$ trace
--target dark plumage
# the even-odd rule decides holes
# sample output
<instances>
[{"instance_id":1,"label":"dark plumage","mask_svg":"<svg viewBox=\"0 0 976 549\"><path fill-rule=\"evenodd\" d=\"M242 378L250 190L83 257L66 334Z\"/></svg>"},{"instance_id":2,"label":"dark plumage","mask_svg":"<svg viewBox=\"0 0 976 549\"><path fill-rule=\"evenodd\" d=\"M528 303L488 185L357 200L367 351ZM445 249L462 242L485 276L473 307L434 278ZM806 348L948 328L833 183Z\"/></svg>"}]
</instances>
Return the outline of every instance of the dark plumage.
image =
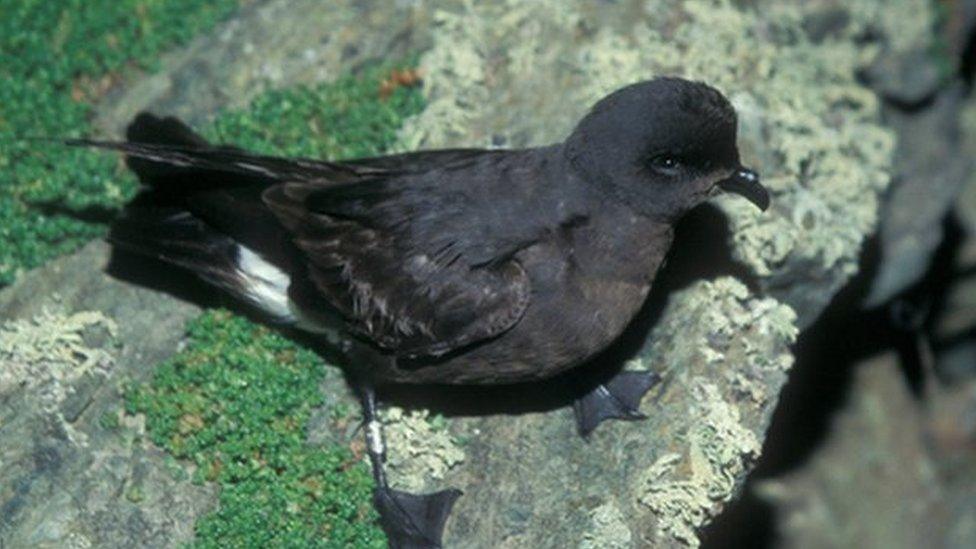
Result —
<instances>
[{"instance_id":1,"label":"dark plumage","mask_svg":"<svg viewBox=\"0 0 976 549\"><path fill-rule=\"evenodd\" d=\"M352 359L349 364L364 384L404 383L499 384L547 378L580 364L613 343L640 308L671 243L674 223L682 214L722 189L736 191L765 209L769 199L754 173L739 165L735 111L719 92L705 85L674 78L662 78L625 87L598 102L563 144L520 150L457 150L429 151L341 162L259 156L231 147L210 145L179 121L142 114L130 126L127 143L73 142L120 150L147 188L112 229L111 240L124 248L151 255L187 269L264 310L272 319L314 332L329 332ZM577 408L583 433L607 417L635 417L637 403L651 383L629 382L603 385ZM395 498L415 496L387 491L377 500L385 519L415 505ZM432 539L432 535L408 533L404 539ZM402 516L396 527L406 532Z\"/></svg>"}]
</instances>

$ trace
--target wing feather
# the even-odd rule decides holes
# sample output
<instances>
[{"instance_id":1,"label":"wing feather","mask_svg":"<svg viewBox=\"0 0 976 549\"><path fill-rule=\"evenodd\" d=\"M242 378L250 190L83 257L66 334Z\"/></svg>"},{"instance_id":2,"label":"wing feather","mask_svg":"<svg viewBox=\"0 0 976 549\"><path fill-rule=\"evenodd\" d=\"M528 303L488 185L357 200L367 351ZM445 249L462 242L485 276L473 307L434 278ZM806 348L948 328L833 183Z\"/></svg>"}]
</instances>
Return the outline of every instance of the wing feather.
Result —
<instances>
[{"instance_id":1,"label":"wing feather","mask_svg":"<svg viewBox=\"0 0 976 549\"><path fill-rule=\"evenodd\" d=\"M345 317L350 328L376 342L381 347L405 358L435 357L501 334L518 322L530 302L530 279L513 255L517 248L479 245L458 221L472 215L460 194L429 189L416 181L389 178L363 181L352 184L324 186L313 182L286 183L272 187L264 195L265 202L295 237L294 241L308 260L309 276L322 296ZM486 248L492 248L491 261L485 261Z\"/></svg>"}]
</instances>

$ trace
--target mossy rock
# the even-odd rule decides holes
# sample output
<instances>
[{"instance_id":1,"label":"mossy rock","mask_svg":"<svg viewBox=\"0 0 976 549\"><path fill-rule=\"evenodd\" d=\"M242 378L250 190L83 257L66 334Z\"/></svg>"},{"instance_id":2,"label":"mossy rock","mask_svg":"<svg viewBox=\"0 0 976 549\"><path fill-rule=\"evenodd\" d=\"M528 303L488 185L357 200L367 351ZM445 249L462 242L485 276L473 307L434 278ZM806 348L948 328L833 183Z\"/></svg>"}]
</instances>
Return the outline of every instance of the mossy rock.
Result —
<instances>
[{"instance_id":1,"label":"mossy rock","mask_svg":"<svg viewBox=\"0 0 976 549\"><path fill-rule=\"evenodd\" d=\"M643 3L606 4L531 2L444 4L439 11L401 5L365 21L362 52L403 46L391 36L432 46L419 59L428 107L399 132L394 148L540 144L561 139L574 121L598 96L624 83L667 71L707 80L724 90L739 110L744 158L761 172L775 195L772 211L761 218L729 198L720 205L729 220L732 250L768 295L758 297L733 278L686 282L682 291L660 298L663 315L630 365L662 371L666 381L642 405L650 420L601 426L588 443L576 439L568 409L492 410L476 416L448 417L446 429L433 429L423 412L391 413L391 452L411 456L390 469L391 482L430 491L450 484L466 491L448 524L447 545L470 547L563 546L608 547L697 545L699 531L735 495L755 459L791 361L790 347L799 327L810 323L856 269L857 252L864 237L874 227L879 197L888 182L893 136L881 123L877 98L854 75L879 49L858 44L869 24L880 47L897 31L899 42L915 34L889 29L885 22L922 26L926 21L876 0L860 0L848 6L848 26L812 41L803 23L813 7L766 2L734 3L720 0L673 0L648 11ZM166 75L117 97L117 108L106 106L100 127L115 130L131 111L154 105L201 123L214 117L216 102L246 101L263 88L280 88L290 76L315 79L313 69L284 64L289 72L261 76L255 62L237 58L250 42L260 57L264 46L278 42L273 29L310 28L288 9L310 5L306 0L280 0L254 12L274 15L257 34L229 25L227 44L209 37L191 47L188 56L168 59ZM317 411L310 416L312 440L352 442L351 426ZM320 50L309 44L310 58L342 65L342 52L353 40L338 39ZM446 441L406 454L417 433L447 433ZM181 82L208 82L207 75L234 75L204 86L225 91L222 98ZM341 394L339 377L329 381L329 402L353 403ZM145 307L139 318L162 321L164 313ZM333 16L307 10L300 15L309 21ZM119 334L127 345L138 345L139 333ZM84 252L89 261L106 251L94 245ZM405 21L432 23L428 26L392 22L391 13ZM357 9L378 8L378 3L360 2ZM165 328L182 334L182 324Z\"/></svg>"}]
</instances>

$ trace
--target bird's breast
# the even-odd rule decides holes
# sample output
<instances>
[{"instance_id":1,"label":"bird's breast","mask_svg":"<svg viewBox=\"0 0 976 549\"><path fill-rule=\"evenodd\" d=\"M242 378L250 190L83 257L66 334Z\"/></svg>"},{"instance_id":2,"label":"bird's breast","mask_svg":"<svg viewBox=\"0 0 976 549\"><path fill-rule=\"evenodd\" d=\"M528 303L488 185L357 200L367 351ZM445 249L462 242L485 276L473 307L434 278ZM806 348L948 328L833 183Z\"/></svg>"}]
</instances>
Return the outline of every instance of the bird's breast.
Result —
<instances>
[{"instance_id":1,"label":"bird's breast","mask_svg":"<svg viewBox=\"0 0 976 549\"><path fill-rule=\"evenodd\" d=\"M600 238L586 242L579 239L527 249L520 259L532 279L532 300L523 318L510 335L513 339L525 339L520 345L535 362L538 377L547 377L583 362L604 349L618 337L641 308L650 290L655 275L662 262L670 242L668 234L651 246L641 242L629 247L621 242Z\"/></svg>"},{"instance_id":2,"label":"bird's breast","mask_svg":"<svg viewBox=\"0 0 976 549\"><path fill-rule=\"evenodd\" d=\"M467 384L493 384L537 380L552 377L590 359L617 339L642 306L650 290L654 277L670 244L670 227L654 232L655 227L629 227L590 223L555 238L539 242L520 251L516 257L528 275L531 283L530 301L521 319L509 330L497 337L450 358L446 362L420 370L403 372L398 381Z\"/></svg>"}]
</instances>

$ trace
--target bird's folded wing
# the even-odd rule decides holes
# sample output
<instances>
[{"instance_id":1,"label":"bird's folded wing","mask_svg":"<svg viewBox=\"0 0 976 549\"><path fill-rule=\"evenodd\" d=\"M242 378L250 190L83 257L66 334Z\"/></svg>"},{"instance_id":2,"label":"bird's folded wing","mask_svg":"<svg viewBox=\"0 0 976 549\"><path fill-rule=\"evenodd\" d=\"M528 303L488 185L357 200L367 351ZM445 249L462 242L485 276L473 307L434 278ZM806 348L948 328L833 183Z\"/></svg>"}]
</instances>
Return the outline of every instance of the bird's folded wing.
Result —
<instances>
[{"instance_id":1,"label":"bird's folded wing","mask_svg":"<svg viewBox=\"0 0 976 549\"><path fill-rule=\"evenodd\" d=\"M294 237L294 241L307 258L309 276L322 296L344 316L350 328L374 341L379 346L405 358L436 357L505 332L519 320L529 303L530 282L521 265L512 257L518 247L509 242L485 240L483 227L477 227L477 216L467 210L465 197L388 178L335 186L304 182L276 185L265 192L264 200Z\"/></svg>"}]
</instances>

